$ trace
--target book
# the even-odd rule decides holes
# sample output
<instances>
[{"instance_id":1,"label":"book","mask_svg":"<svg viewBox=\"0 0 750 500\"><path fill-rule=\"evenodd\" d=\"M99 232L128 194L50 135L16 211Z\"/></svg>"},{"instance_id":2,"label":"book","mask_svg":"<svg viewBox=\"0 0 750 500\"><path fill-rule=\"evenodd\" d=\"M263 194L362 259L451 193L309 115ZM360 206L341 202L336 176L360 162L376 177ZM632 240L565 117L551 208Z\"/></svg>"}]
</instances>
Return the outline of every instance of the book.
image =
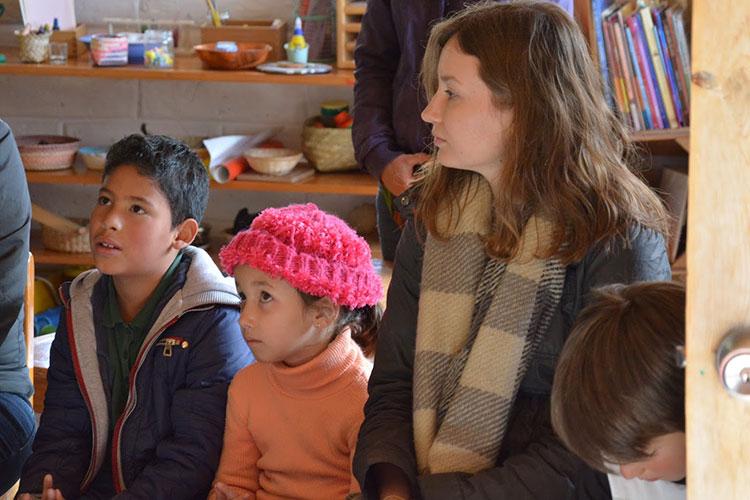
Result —
<instances>
[{"instance_id":1,"label":"book","mask_svg":"<svg viewBox=\"0 0 750 500\"><path fill-rule=\"evenodd\" d=\"M650 56L640 21L640 16L637 12L626 20L633 33L634 41L637 51L638 59L651 106L653 120L656 128L661 129L669 128L666 116L664 109Z\"/></svg>"},{"instance_id":2,"label":"book","mask_svg":"<svg viewBox=\"0 0 750 500\"><path fill-rule=\"evenodd\" d=\"M610 77L606 49L604 43L604 34L601 22L602 14L611 4L612 0L591 0L591 12L596 43L595 47L596 55L595 60L598 64L603 86L603 90L605 98L612 109L615 106L612 86L610 84Z\"/></svg>"},{"instance_id":3,"label":"book","mask_svg":"<svg viewBox=\"0 0 750 500\"><path fill-rule=\"evenodd\" d=\"M667 48L674 72L677 88L682 104L682 113L683 125L689 125L690 105L690 98L687 90L688 84L685 80L685 75L682 69L682 62L680 59L680 52L677 43L677 39L674 32L674 27L670 18L672 10L670 7L662 11L662 24L664 27L664 37L667 42Z\"/></svg>"},{"instance_id":4,"label":"book","mask_svg":"<svg viewBox=\"0 0 750 500\"><path fill-rule=\"evenodd\" d=\"M624 90L622 79L622 74L614 52L614 39L611 30L610 24L607 17L603 17L601 21L604 33L605 41L605 45L609 67L610 83L613 93L615 104L614 111L618 113L622 120L627 120L627 116L630 111L626 112L627 107L625 103Z\"/></svg>"},{"instance_id":5,"label":"book","mask_svg":"<svg viewBox=\"0 0 750 500\"><path fill-rule=\"evenodd\" d=\"M672 13L672 18L675 31L675 37L677 39L680 59L682 63L682 69L686 83L688 98L690 98L691 79L690 64L690 52L686 35L683 23L683 11L680 9L675 9Z\"/></svg>"},{"instance_id":6,"label":"book","mask_svg":"<svg viewBox=\"0 0 750 500\"><path fill-rule=\"evenodd\" d=\"M652 18L651 8L647 6L639 9L639 13L642 24L643 32L649 49L650 57L652 61L654 71L656 75L656 79L664 108L668 120L669 128L677 128L679 125L677 121L669 87L664 69L661 60L658 43L655 34L655 29Z\"/></svg>"},{"instance_id":7,"label":"book","mask_svg":"<svg viewBox=\"0 0 750 500\"><path fill-rule=\"evenodd\" d=\"M663 26L661 22L661 9L654 9L652 13L655 26L655 33L658 42L660 55L665 71L669 87L677 121L680 126L684 126L685 124L682 113L682 106L672 65L668 52Z\"/></svg>"},{"instance_id":8,"label":"book","mask_svg":"<svg viewBox=\"0 0 750 500\"><path fill-rule=\"evenodd\" d=\"M637 100L633 86L632 75L629 58L625 48L624 38L621 21L621 9L618 9L609 20L615 44L615 54L622 72L622 81L626 106L626 110L629 114L629 123L634 131L643 129L637 104Z\"/></svg>"},{"instance_id":9,"label":"book","mask_svg":"<svg viewBox=\"0 0 750 500\"><path fill-rule=\"evenodd\" d=\"M644 127L647 129L653 129L655 128L653 120L651 116L651 112L649 99L645 89L645 82L640 67L631 29L630 26L625 26L625 33L631 60L633 61L633 69L635 74L638 93L639 93L643 117Z\"/></svg>"}]
</instances>

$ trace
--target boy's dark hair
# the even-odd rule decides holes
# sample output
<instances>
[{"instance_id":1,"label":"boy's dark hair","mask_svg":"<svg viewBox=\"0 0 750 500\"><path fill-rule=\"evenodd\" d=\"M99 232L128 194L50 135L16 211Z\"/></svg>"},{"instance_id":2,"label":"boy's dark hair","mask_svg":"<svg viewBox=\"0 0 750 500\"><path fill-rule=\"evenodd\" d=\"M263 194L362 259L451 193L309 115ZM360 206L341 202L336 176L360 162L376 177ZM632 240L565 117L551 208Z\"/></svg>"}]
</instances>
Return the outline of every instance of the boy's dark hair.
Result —
<instances>
[{"instance_id":1,"label":"boy's dark hair","mask_svg":"<svg viewBox=\"0 0 750 500\"><path fill-rule=\"evenodd\" d=\"M139 174L154 180L167 198L171 210L172 228L189 218L193 218L200 223L206 210L209 187L208 173L198 156L183 143L167 136L155 135L145 136L134 134L124 138L112 145L107 154L103 176L107 177L116 169L123 165L134 165Z\"/></svg>"},{"instance_id":2,"label":"boy's dark hair","mask_svg":"<svg viewBox=\"0 0 750 500\"><path fill-rule=\"evenodd\" d=\"M685 430L684 403L684 371L679 364L676 347L684 345L685 329L685 287L677 282L642 282L629 285L610 285L594 291L589 305L581 312L563 349L556 370L551 399L552 424L555 430L567 447L594 468L607 473L606 463L626 463L640 460L648 456L648 444L656 437Z\"/></svg>"}]
</instances>

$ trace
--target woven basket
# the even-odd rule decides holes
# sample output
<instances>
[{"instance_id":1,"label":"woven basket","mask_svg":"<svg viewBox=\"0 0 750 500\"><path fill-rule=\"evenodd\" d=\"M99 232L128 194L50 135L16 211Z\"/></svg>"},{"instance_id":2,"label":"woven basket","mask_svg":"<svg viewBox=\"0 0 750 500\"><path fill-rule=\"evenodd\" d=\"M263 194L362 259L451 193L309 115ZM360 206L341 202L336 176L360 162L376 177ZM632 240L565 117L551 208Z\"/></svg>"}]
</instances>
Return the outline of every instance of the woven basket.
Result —
<instances>
[{"instance_id":1,"label":"woven basket","mask_svg":"<svg viewBox=\"0 0 750 500\"><path fill-rule=\"evenodd\" d=\"M52 33L44 33L42 34L35 34L19 35L19 57L22 62L31 63L41 63L47 60L49 55L49 40Z\"/></svg>"},{"instance_id":2,"label":"woven basket","mask_svg":"<svg viewBox=\"0 0 750 500\"><path fill-rule=\"evenodd\" d=\"M302 157L302 153L290 149L280 148L252 148L244 152L245 158L252 169L261 173L274 176L280 176L285 175L293 170Z\"/></svg>"},{"instance_id":3,"label":"woven basket","mask_svg":"<svg viewBox=\"0 0 750 500\"><path fill-rule=\"evenodd\" d=\"M324 172L352 170L357 168L352 140L351 128L319 128L312 125L320 120L318 116L306 120L303 130L302 139L302 149L305 156L311 164L319 171Z\"/></svg>"},{"instance_id":4,"label":"woven basket","mask_svg":"<svg viewBox=\"0 0 750 500\"><path fill-rule=\"evenodd\" d=\"M31 135L17 137L17 144L25 170L51 170L66 169L72 167L80 144L78 138L50 135Z\"/></svg>"},{"instance_id":5,"label":"woven basket","mask_svg":"<svg viewBox=\"0 0 750 500\"><path fill-rule=\"evenodd\" d=\"M87 225L88 221L79 219L75 221L86 226L86 230L82 233L74 232L62 232L42 224L42 243L45 248L55 251L69 253L88 253L91 251L89 237L89 229Z\"/></svg>"}]
</instances>

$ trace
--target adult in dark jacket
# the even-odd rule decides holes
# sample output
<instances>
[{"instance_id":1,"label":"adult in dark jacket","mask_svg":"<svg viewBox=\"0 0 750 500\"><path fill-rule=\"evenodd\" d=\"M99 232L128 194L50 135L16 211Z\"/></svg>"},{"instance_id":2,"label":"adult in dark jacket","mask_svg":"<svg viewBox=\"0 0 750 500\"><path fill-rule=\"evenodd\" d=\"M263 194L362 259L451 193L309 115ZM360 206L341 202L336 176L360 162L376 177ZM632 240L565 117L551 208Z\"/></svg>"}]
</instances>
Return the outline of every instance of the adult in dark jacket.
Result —
<instances>
[{"instance_id":1,"label":"adult in dark jacket","mask_svg":"<svg viewBox=\"0 0 750 500\"><path fill-rule=\"evenodd\" d=\"M430 29L435 22L454 14L466 6L474 4L479 0L430 0L417 2L382 0L368 0L355 50L356 80L354 91L354 123L352 131L356 157L359 164L381 183L376 201L379 237L384 259L393 260L401 229L395 219L406 220L411 212L409 208L412 197L404 191L414 182L413 167L429 160L426 152L430 143L430 127L419 117L427 102L418 82L418 77ZM564 8L569 14L573 14L573 0L550 0Z\"/></svg>"},{"instance_id":2,"label":"adult in dark jacket","mask_svg":"<svg viewBox=\"0 0 750 500\"><path fill-rule=\"evenodd\" d=\"M26 364L26 354L23 325L24 321L23 304L29 246L29 233L31 221L31 205L24 170L12 132L6 123L0 120L0 217L0 495L10 488L19 478L21 467L30 453L35 427L34 413L29 401L33 389Z\"/></svg>"},{"instance_id":3,"label":"adult in dark jacket","mask_svg":"<svg viewBox=\"0 0 750 500\"><path fill-rule=\"evenodd\" d=\"M576 25L558 6L520 1L468 9L433 28L424 61L424 84L431 101L422 116L432 125L437 155L420 186L415 226L408 222L398 249L384 320L381 327L363 423L353 469L367 498L485 499L490 498L571 498L583 464L565 449L552 432L549 416L549 398L556 360L576 314L586 302L589 289L609 283L670 278L663 235L667 218L658 197L630 171L623 157L627 134L606 105L584 40Z\"/></svg>"}]
</instances>

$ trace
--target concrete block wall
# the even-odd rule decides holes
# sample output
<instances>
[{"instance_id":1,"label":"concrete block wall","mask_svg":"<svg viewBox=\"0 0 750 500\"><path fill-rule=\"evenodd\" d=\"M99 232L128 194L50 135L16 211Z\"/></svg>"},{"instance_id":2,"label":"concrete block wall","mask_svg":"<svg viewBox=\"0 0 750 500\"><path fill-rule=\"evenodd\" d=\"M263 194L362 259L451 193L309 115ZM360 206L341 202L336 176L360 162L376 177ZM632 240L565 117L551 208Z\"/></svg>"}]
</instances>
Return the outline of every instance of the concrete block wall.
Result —
<instances>
[{"instance_id":1,"label":"concrete block wall","mask_svg":"<svg viewBox=\"0 0 750 500\"><path fill-rule=\"evenodd\" d=\"M90 78L36 77L3 75L0 80L0 118L8 122L16 135L33 134L62 134L80 137L84 145L107 145L128 134L138 132L143 122L150 132L178 136L195 135L206 136L253 132L267 128L279 128L277 137L290 147L299 148L303 120L317 113L320 102L329 99L352 100L352 88L310 86L169 81L109 80ZM290 203L311 201L344 217L354 206L372 200L359 196L287 194L213 190L206 219L216 227L227 227L240 207L248 207L251 211ZM206 13L205 0L134 0L118 2L103 2L96 0L76 0L76 14L81 23L95 24L105 17L139 17L143 19L191 19L202 23ZM96 187L82 186L31 185L32 199L48 208L71 217L86 217L95 199ZM291 0L257 0L249 1L226 0L218 3L221 10L227 9L236 18L291 18L293 5Z\"/></svg>"}]
</instances>

